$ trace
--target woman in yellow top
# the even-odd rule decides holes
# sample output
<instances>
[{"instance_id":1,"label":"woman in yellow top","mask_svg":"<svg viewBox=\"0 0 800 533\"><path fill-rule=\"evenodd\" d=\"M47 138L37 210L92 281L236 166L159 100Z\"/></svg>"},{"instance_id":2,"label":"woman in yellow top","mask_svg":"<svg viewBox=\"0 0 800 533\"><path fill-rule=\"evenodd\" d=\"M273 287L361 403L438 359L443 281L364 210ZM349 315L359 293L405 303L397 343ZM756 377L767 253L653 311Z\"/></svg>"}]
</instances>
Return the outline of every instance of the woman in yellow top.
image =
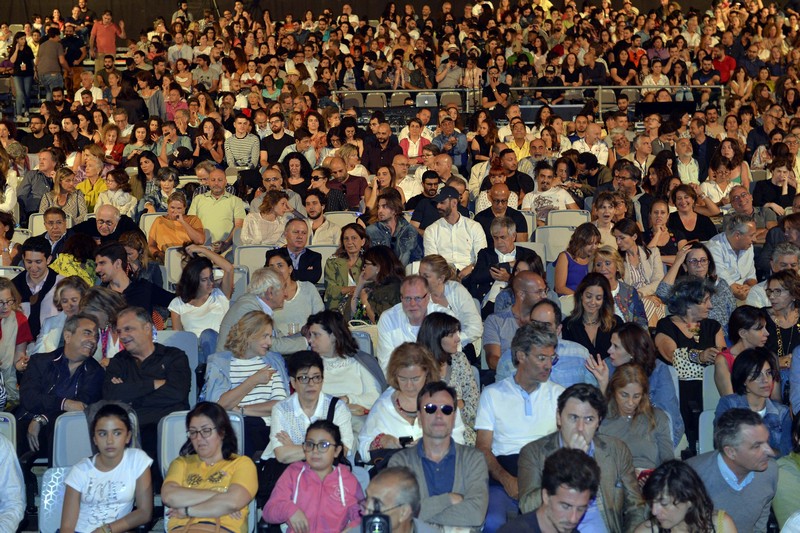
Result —
<instances>
[{"instance_id":1,"label":"woman in yellow top","mask_svg":"<svg viewBox=\"0 0 800 533\"><path fill-rule=\"evenodd\" d=\"M258 483L255 465L249 457L236 455L237 439L226 411L216 403L200 402L186 415L187 442L181 451L181 455L171 463L161 490L162 502L169 508L167 530L171 531L188 524L218 524L226 531L246 533L248 529L248 505L257 492Z\"/></svg>"},{"instance_id":2,"label":"woman in yellow top","mask_svg":"<svg viewBox=\"0 0 800 533\"><path fill-rule=\"evenodd\" d=\"M152 257L160 263L164 263L165 250L172 246L182 246L188 243L201 244L205 242L204 226L198 217L186 214L187 199L183 191L175 191L168 198L168 210L163 216L156 218L151 227L148 238L148 246Z\"/></svg>"},{"instance_id":3,"label":"woman in yellow top","mask_svg":"<svg viewBox=\"0 0 800 533\"><path fill-rule=\"evenodd\" d=\"M103 192L107 190L106 182L101 175L105 165L104 160L105 155L103 150L100 146L92 144L85 148L83 154L83 158L85 177L76 187L78 191L82 192L85 198L87 208L89 213L93 213L99 196Z\"/></svg>"}]
</instances>

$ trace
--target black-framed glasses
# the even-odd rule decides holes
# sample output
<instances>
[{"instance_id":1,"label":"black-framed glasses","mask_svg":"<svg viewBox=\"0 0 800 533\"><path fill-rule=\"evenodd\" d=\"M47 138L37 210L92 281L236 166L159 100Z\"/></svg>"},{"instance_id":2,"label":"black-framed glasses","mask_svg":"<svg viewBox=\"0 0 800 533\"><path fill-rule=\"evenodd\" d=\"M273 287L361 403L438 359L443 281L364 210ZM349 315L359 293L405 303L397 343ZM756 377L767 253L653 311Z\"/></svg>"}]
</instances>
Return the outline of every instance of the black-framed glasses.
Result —
<instances>
[{"instance_id":1,"label":"black-framed glasses","mask_svg":"<svg viewBox=\"0 0 800 533\"><path fill-rule=\"evenodd\" d=\"M312 442L314 441L307 440L302 443L302 447L305 452L313 452L315 449L323 453L327 451L331 446L335 446L335 444L328 441Z\"/></svg>"},{"instance_id":2,"label":"black-framed glasses","mask_svg":"<svg viewBox=\"0 0 800 533\"><path fill-rule=\"evenodd\" d=\"M418 304L422 302L428 297L428 293L424 294L426 295L420 296L402 296L401 298L402 302L409 304L409 303L414 302Z\"/></svg>"},{"instance_id":3,"label":"black-framed glasses","mask_svg":"<svg viewBox=\"0 0 800 533\"><path fill-rule=\"evenodd\" d=\"M299 375L295 377L298 382L305 385L311 382L317 384L321 383L323 380L323 376L320 374L312 376L304 375Z\"/></svg>"},{"instance_id":4,"label":"black-framed glasses","mask_svg":"<svg viewBox=\"0 0 800 533\"><path fill-rule=\"evenodd\" d=\"M685 261L689 264L693 266L704 265L708 264L709 260L706 258L701 258L699 259L692 259Z\"/></svg>"},{"instance_id":5,"label":"black-framed glasses","mask_svg":"<svg viewBox=\"0 0 800 533\"><path fill-rule=\"evenodd\" d=\"M358 502L361 515L365 515L374 513L378 512L384 514L389 512L402 506L403 504L396 505L388 508L383 508L382 504L379 500L372 498L364 498ZM368 505L369 500L373 500L378 506L372 506Z\"/></svg>"},{"instance_id":6,"label":"black-framed glasses","mask_svg":"<svg viewBox=\"0 0 800 533\"><path fill-rule=\"evenodd\" d=\"M192 440L198 437L198 435L204 438L209 438L216 429L216 427L206 427L199 430L193 430L191 429L186 431L186 437Z\"/></svg>"},{"instance_id":7,"label":"black-framed glasses","mask_svg":"<svg viewBox=\"0 0 800 533\"><path fill-rule=\"evenodd\" d=\"M439 405L430 403L423 406L424 411L429 414L433 414L437 412L437 410L441 410L442 414L446 416L452 415L455 410L454 406L445 404L446 405Z\"/></svg>"}]
</instances>

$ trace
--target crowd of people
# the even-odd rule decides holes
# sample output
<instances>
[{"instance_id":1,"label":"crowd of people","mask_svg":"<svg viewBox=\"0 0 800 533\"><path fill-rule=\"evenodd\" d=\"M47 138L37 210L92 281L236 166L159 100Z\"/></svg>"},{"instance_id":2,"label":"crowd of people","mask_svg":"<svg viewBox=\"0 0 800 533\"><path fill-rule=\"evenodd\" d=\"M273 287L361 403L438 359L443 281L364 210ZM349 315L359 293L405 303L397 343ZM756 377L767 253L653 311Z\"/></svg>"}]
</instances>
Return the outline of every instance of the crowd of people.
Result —
<instances>
[{"instance_id":1,"label":"crowd of people","mask_svg":"<svg viewBox=\"0 0 800 533\"><path fill-rule=\"evenodd\" d=\"M621 6L500 0L468 3L460 14L445 0L437 11L389 2L377 21L357 15L349 5L277 20L257 6L193 13L182 0L175 11L130 37L124 22L79 0L68 17L35 14L16 34L0 23L0 67L13 81L14 112L0 120L0 267L23 267L13 278L0 278L0 405L17 418L17 443L0 438L0 476L9 490L0 499L0 529L11 531L36 510L35 460L54 454L55 421L61 413L85 411L95 454L69 469L60 531L125 532L154 521L154 493L167 509L167 529L247 531L253 499L263 522L299 533L355 530L384 514L394 531L626 531L757 532L800 527L800 423L800 362L792 359L800 350L800 99L798 95L800 3L714 2L707 12L665 0L648 12L625 0ZM185 412L186 444L172 463L160 464L158 422L174 412ZM577 221L552 257L528 246L561 215ZM236 247L262 245L265 259L237 289ZM382 92L411 118L401 125L388 110L359 108L356 91ZM417 94L435 89L454 90L462 99L437 107L407 108ZM166 330L191 332L197 342L197 363L160 336ZM165 257L177 246L183 254L177 285L166 280ZM324 262L315 245L337 247ZM613 91L614 101L599 104L600 91ZM708 412L710 386L721 396ZM703 442L713 432L713 452Z\"/></svg>"}]
</instances>

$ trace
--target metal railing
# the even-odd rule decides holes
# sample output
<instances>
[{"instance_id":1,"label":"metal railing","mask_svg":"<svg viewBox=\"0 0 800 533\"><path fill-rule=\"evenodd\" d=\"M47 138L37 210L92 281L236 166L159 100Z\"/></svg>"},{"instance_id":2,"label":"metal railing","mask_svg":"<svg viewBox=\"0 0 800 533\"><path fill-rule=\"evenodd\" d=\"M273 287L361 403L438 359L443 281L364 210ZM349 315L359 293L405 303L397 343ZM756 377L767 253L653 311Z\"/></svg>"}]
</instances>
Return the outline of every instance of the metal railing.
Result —
<instances>
[{"instance_id":1,"label":"metal railing","mask_svg":"<svg viewBox=\"0 0 800 533\"><path fill-rule=\"evenodd\" d=\"M574 87L510 87L511 93L530 93L530 106L537 107L547 102L538 101L531 96L537 92L562 92L575 98L562 101L554 106L579 105L585 103L586 99L592 97L598 100L599 110L605 110L616 106L616 96L618 92L629 96L630 103L633 107L643 99L642 90L652 89L655 93L661 89L669 90L674 99L679 95L693 98L676 101L697 101L696 96L698 91L710 89L716 93L718 106L721 110L725 109L726 85L695 86L689 85L637 85L627 86L605 85ZM437 107L449 103L449 100L439 99L436 95L456 94L460 96L460 109L467 113L473 112L481 107L481 89L465 88L455 88L414 90L336 90L331 93L344 108L354 104L358 107L382 108L409 107L405 104L396 104L399 100L398 95L408 95L414 102L414 107ZM384 102L384 105L368 105L366 104ZM518 96L515 101L522 99Z\"/></svg>"}]
</instances>

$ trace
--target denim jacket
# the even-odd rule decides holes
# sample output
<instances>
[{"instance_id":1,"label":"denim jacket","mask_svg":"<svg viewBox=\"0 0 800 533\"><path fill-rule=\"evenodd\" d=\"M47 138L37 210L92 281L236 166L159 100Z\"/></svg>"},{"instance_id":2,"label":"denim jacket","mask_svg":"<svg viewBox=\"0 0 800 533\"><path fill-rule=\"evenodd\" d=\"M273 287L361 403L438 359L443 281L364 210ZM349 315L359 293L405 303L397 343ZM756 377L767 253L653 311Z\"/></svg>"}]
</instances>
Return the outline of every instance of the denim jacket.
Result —
<instances>
[{"instance_id":1,"label":"denim jacket","mask_svg":"<svg viewBox=\"0 0 800 533\"><path fill-rule=\"evenodd\" d=\"M203 386L200 397L200 401L208 401L217 402L222 395L232 389L230 378L230 363L233 358L233 354L228 351L213 354L208 358L207 365L205 383ZM276 370L278 375L282 378L287 398L291 393L289 386L289 378L283 357L279 354L274 352L269 352L261 358L264 363Z\"/></svg>"},{"instance_id":2,"label":"denim jacket","mask_svg":"<svg viewBox=\"0 0 800 533\"><path fill-rule=\"evenodd\" d=\"M380 245L384 245L391 248L396 254L403 265L407 265L412 262L421 258L411 257L417 245L418 233L416 229L407 221L402 217L399 216L395 236L392 235L387 225L382 222L377 222L367 227L366 232L371 240L372 246Z\"/></svg>"},{"instance_id":3,"label":"denim jacket","mask_svg":"<svg viewBox=\"0 0 800 533\"><path fill-rule=\"evenodd\" d=\"M764 422L769 432L769 443L778 456L784 456L792 451L792 442L791 429L792 421L790 416L789 409L785 406L768 399L766 401L766 413L763 417ZM715 424L722 414L731 409L737 408L750 409L745 395L731 394L721 398L715 412Z\"/></svg>"}]
</instances>

